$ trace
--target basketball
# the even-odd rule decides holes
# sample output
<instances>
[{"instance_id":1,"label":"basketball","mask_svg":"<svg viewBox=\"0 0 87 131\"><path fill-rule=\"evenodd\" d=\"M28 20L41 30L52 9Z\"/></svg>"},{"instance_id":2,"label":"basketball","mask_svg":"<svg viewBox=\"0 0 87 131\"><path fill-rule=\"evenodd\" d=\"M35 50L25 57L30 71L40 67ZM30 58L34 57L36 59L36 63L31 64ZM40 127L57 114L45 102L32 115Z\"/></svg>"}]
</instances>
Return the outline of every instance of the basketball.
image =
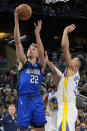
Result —
<instances>
[{"instance_id":1,"label":"basketball","mask_svg":"<svg viewBox=\"0 0 87 131\"><path fill-rule=\"evenodd\" d=\"M22 20L28 20L32 15L32 10L30 6L26 4L22 4L17 7L20 9L20 13L18 15L21 21Z\"/></svg>"}]
</instances>

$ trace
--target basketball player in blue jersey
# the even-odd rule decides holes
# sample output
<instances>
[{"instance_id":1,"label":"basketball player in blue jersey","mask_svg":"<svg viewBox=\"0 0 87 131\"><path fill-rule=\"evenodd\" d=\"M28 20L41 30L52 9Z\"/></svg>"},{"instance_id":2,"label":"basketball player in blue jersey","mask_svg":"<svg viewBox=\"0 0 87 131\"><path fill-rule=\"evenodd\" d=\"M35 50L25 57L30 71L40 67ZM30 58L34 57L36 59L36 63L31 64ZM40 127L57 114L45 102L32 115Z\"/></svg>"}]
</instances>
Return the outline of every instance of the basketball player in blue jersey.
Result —
<instances>
[{"instance_id":1,"label":"basketball player in blue jersey","mask_svg":"<svg viewBox=\"0 0 87 131\"><path fill-rule=\"evenodd\" d=\"M18 104L18 131L28 131L28 126L30 125L34 127L32 130L33 131L44 131L44 126L46 122L45 116L44 107L43 101L40 95L40 88L42 80L45 67L46 66L44 56L44 50L40 37L40 33L42 25L42 20L38 21L37 25L35 24L34 23L35 27L36 43L38 44L31 44L29 48L27 54L27 58L24 53L24 52L20 39L19 22L18 23L19 18L18 15L20 11L17 7L15 10L14 18L15 18L14 36L15 41L16 45L16 51L17 57L21 66L21 68L19 72L19 86L18 93L19 97ZM37 62L37 58L39 58L39 63Z\"/></svg>"},{"instance_id":2,"label":"basketball player in blue jersey","mask_svg":"<svg viewBox=\"0 0 87 131\"><path fill-rule=\"evenodd\" d=\"M73 23L72 25L66 27L64 30L61 44L63 53L64 53L65 59L67 63L67 67L63 75L62 76L58 86L58 112L57 121L58 131L75 131L75 123L77 119L78 111L77 113L76 102L76 98L78 86L79 78L80 80L79 72L78 70L82 67L80 66L85 66L83 65L82 64L84 60L84 57L82 56L78 56L72 59L71 58L71 57L69 49L69 43L68 34L73 31L74 31L76 27Z\"/></svg>"}]
</instances>

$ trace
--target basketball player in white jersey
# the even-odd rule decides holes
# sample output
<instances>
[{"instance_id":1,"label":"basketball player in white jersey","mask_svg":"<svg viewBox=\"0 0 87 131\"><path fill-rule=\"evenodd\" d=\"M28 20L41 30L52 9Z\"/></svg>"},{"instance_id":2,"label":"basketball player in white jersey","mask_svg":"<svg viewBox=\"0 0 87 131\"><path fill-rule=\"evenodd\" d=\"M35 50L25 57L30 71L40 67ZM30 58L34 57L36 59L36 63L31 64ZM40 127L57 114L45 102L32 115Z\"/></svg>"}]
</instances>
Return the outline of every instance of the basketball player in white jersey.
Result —
<instances>
[{"instance_id":1,"label":"basketball player in white jersey","mask_svg":"<svg viewBox=\"0 0 87 131\"><path fill-rule=\"evenodd\" d=\"M58 130L57 127L57 113L58 109L57 94L57 89L59 81L62 75L62 72L55 67L52 62L51 63L48 59L48 57L46 53L47 61L46 62L51 69L52 70L50 82L50 87L49 87L51 90L49 93L44 95L43 99L45 102L46 109L46 113L47 123L45 127L45 131L57 131Z\"/></svg>"},{"instance_id":2,"label":"basketball player in white jersey","mask_svg":"<svg viewBox=\"0 0 87 131\"><path fill-rule=\"evenodd\" d=\"M50 87L49 87L51 91L47 94L44 96L44 99L47 104L46 107L46 113L47 123L45 127L45 131L57 131L57 115L58 107L57 96L57 92L55 84L55 79L54 81L53 76L51 76L50 85Z\"/></svg>"},{"instance_id":3,"label":"basketball player in white jersey","mask_svg":"<svg viewBox=\"0 0 87 131\"><path fill-rule=\"evenodd\" d=\"M78 71L82 64L82 59L81 61L80 57L76 57L72 59L71 60L71 56L69 50L69 43L68 34L75 30L76 26L74 24L67 26L64 30L62 39L62 43L61 43L63 54L64 52L65 59L67 63L67 67L59 83L58 89L57 93L58 92L57 96L58 98L58 112L57 121L58 131L75 131L75 124L77 117L78 114L76 106L76 99L78 84L80 78L79 73Z\"/></svg>"}]
</instances>

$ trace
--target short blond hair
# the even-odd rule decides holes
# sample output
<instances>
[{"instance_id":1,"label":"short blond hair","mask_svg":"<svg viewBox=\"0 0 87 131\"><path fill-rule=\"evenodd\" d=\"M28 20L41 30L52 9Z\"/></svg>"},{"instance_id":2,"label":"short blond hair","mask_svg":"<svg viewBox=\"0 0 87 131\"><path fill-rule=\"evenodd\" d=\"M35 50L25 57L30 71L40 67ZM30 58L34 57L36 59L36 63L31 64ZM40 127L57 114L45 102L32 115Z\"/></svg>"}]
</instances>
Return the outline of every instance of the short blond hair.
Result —
<instances>
[{"instance_id":1,"label":"short blond hair","mask_svg":"<svg viewBox=\"0 0 87 131\"><path fill-rule=\"evenodd\" d=\"M37 44L35 43L31 43L30 46L32 46L36 48L37 48Z\"/></svg>"},{"instance_id":2,"label":"short blond hair","mask_svg":"<svg viewBox=\"0 0 87 131\"><path fill-rule=\"evenodd\" d=\"M16 108L15 105L16 104L10 104L8 108L9 111L10 107L12 107Z\"/></svg>"}]
</instances>

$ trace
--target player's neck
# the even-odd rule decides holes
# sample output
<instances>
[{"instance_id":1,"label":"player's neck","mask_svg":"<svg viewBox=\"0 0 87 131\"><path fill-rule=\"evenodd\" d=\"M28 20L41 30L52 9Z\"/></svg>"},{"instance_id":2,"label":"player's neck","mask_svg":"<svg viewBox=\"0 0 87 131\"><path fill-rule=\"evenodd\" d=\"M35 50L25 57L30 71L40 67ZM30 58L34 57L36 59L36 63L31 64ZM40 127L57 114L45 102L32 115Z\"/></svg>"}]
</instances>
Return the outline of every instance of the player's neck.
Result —
<instances>
[{"instance_id":1,"label":"player's neck","mask_svg":"<svg viewBox=\"0 0 87 131\"><path fill-rule=\"evenodd\" d=\"M73 70L69 68L68 67L65 71L65 74L67 77L75 75L77 71L76 71L75 67L74 70Z\"/></svg>"},{"instance_id":2,"label":"player's neck","mask_svg":"<svg viewBox=\"0 0 87 131\"><path fill-rule=\"evenodd\" d=\"M28 58L28 60L33 66L36 62L36 58Z\"/></svg>"}]
</instances>

